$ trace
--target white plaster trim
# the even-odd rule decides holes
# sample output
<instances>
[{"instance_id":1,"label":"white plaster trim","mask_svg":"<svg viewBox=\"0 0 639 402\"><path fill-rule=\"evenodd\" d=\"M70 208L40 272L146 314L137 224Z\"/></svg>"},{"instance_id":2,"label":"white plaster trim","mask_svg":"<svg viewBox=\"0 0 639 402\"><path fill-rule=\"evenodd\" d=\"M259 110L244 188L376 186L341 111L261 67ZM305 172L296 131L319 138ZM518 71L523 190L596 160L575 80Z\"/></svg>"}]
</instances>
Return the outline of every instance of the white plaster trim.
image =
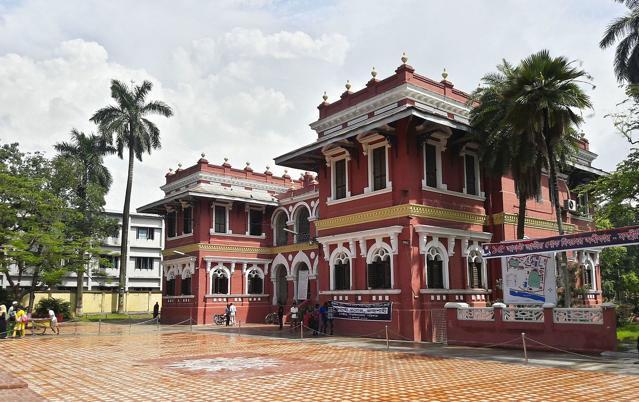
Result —
<instances>
[{"instance_id":1,"label":"white plaster trim","mask_svg":"<svg viewBox=\"0 0 639 402\"><path fill-rule=\"evenodd\" d=\"M458 192L446 189L447 188L436 188L430 187L425 185L425 178L422 182L422 190L449 195L461 198L469 199L484 202L487 198L484 196L477 196Z\"/></svg>"},{"instance_id":2,"label":"white plaster trim","mask_svg":"<svg viewBox=\"0 0 639 402\"><path fill-rule=\"evenodd\" d=\"M402 232L404 228L403 226L396 225L392 226L379 228L341 234L319 237L316 240L321 244L336 244L350 241L382 238L391 237L396 237Z\"/></svg>"},{"instance_id":3,"label":"white plaster trim","mask_svg":"<svg viewBox=\"0 0 639 402\"><path fill-rule=\"evenodd\" d=\"M259 236L243 234L225 233L220 233L214 232L214 228L210 228L209 233L210 236L234 237L248 238L255 239L265 239L267 235L263 233L263 234Z\"/></svg>"},{"instance_id":4,"label":"white plaster trim","mask_svg":"<svg viewBox=\"0 0 639 402\"><path fill-rule=\"evenodd\" d=\"M188 298L190 299L196 297L193 295L183 295L181 296L164 296L161 298L166 299L177 299Z\"/></svg>"},{"instance_id":5,"label":"white plaster trim","mask_svg":"<svg viewBox=\"0 0 639 402\"><path fill-rule=\"evenodd\" d=\"M335 290L321 291L318 293L325 295L355 295L359 294L364 295L391 294L401 294L403 290L399 289L380 289L376 290L372 289L367 289L365 290Z\"/></svg>"},{"instance_id":6,"label":"white plaster trim","mask_svg":"<svg viewBox=\"0 0 639 402\"><path fill-rule=\"evenodd\" d=\"M491 289L420 289L419 292L421 294L466 294L470 295L475 294L481 294L485 295L493 293Z\"/></svg>"},{"instance_id":7,"label":"white plaster trim","mask_svg":"<svg viewBox=\"0 0 639 402\"><path fill-rule=\"evenodd\" d=\"M335 285L335 265L336 259L338 254L344 253L348 257L349 269L349 288L353 289L352 288L353 284L353 255L351 251L347 248L341 245L334 249L330 256L329 260L330 278L330 289L334 291Z\"/></svg>"},{"instance_id":8,"label":"white plaster trim","mask_svg":"<svg viewBox=\"0 0 639 402\"><path fill-rule=\"evenodd\" d=\"M167 237L167 241L172 240L180 239L185 238L187 238L193 236L193 233L187 233L189 234L184 234L172 237Z\"/></svg>"},{"instance_id":9,"label":"white plaster trim","mask_svg":"<svg viewBox=\"0 0 639 402\"><path fill-rule=\"evenodd\" d=\"M387 188L371 192L365 193L360 194L336 200L329 199L326 203L329 206L362 199L375 196L392 192L392 182L391 186L387 187Z\"/></svg>"},{"instance_id":10,"label":"white plaster trim","mask_svg":"<svg viewBox=\"0 0 639 402\"><path fill-rule=\"evenodd\" d=\"M208 172L196 172L185 177L160 187L160 189L167 194L175 190L185 186L203 181L211 183L221 184L225 184L239 187L256 189L266 191L271 191L279 193L285 192L290 189L285 185L280 185L256 180L244 179L237 177L221 175Z\"/></svg>"},{"instance_id":11,"label":"white plaster trim","mask_svg":"<svg viewBox=\"0 0 639 402\"><path fill-rule=\"evenodd\" d=\"M235 297L240 298L269 297L270 295L271 294L267 294L261 293L263 294L207 294L203 297L208 298L233 298Z\"/></svg>"},{"instance_id":12,"label":"white plaster trim","mask_svg":"<svg viewBox=\"0 0 639 402\"><path fill-rule=\"evenodd\" d=\"M429 236L450 237L460 238L475 239L481 241L490 241L493 235L489 232L479 232L456 229L451 228L428 225L415 225L414 227L416 232L421 234L425 234Z\"/></svg>"},{"instance_id":13,"label":"white plaster trim","mask_svg":"<svg viewBox=\"0 0 639 402\"><path fill-rule=\"evenodd\" d=\"M319 191L310 191L312 192L305 193L291 197L285 198L280 198L278 201L282 207L288 206L291 204L296 203L300 201L305 201L319 198Z\"/></svg>"},{"instance_id":14,"label":"white plaster trim","mask_svg":"<svg viewBox=\"0 0 639 402\"><path fill-rule=\"evenodd\" d=\"M327 165L330 169L331 173L331 178L330 182L331 186L331 192L330 197L327 198L327 204L332 201L338 201L335 197L336 189L335 164L339 161L344 161L345 169L345 184L346 188L345 197L339 199L340 201L349 198L351 195L350 189L349 174L349 163L351 159L350 155L347 150L340 147L339 149L344 151L344 153L338 156L326 155Z\"/></svg>"}]
</instances>

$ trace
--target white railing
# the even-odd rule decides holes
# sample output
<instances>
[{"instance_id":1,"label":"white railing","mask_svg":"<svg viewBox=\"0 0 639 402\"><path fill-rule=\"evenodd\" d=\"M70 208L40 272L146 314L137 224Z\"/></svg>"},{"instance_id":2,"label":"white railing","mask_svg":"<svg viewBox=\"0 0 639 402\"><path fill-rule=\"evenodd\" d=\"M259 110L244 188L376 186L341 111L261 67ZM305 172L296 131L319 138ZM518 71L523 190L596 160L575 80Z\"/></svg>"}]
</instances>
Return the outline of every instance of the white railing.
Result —
<instances>
[{"instance_id":1,"label":"white railing","mask_svg":"<svg viewBox=\"0 0 639 402\"><path fill-rule=\"evenodd\" d=\"M517 322L521 321L526 322L544 322L544 315L543 308L503 308L502 311L502 321Z\"/></svg>"},{"instance_id":2,"label":"white railing","mask_svg":"<svg viewBox=\"0 0 639 402\"><path fill-rule=\"evenodd\" d=\"M560 324L603 324L603 310L600 308L555 308L553 311L553 322Z\"/></svg>"},{"instance_id":3,"label":"white railing","mask_svg":"<svg viewBox=\"0 0 639 402\"><path fill-rule=\"evenodd\" d=\"M466 320L489 321L494 321L494 310L491 306L487 308L457 308L457 320Z\"/></svg>"}]
</instances>

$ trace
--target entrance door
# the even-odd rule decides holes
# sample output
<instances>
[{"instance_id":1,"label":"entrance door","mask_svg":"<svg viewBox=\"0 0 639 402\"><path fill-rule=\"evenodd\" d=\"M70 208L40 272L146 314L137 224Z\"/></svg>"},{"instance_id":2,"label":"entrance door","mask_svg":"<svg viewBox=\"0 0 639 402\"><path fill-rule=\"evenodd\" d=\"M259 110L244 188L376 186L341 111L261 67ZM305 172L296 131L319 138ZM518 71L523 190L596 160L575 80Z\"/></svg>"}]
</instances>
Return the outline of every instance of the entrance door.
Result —
<instances>
[{"instance_id":1,"label":"entrance door","mask_svg":"<svg viewBox=\"0 0 639 402\"><path fill-rule=\"evenodd\" d=\"M285 266L279 265L275 268L276 270L276 278L275 285L276 299L276 303L282 305L286 305L288 298L288 283L286 277L286 271Z\"/></svg>"}]
</instances>

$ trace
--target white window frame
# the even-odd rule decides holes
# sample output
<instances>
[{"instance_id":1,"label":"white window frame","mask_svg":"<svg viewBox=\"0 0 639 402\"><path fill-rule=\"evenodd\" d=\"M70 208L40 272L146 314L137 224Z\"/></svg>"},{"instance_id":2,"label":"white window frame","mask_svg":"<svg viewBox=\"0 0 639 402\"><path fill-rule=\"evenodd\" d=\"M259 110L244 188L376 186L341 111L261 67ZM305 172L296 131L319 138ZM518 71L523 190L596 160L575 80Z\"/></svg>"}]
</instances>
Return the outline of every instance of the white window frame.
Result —
<instances>
[{"instance_id":1,"label":"white window frame","mask_svg":"<svg viewBox=\"0 0 639 402\"><path fill-rule=\"evenodd\" d=\"M466 256L465 260L466 262L466 266L467 278L466 282L467 288L472 289L470 285L470 277L468 274L468 265L471 261L478 257L481 262L481 289L487 289L487 262L483 259L482 254L482 250L478 244L473 244L465 252Z\"/></svg>"},{"instance_id":2,"label":"white window frame","mask_svg":"<svg viewBox=\"0 0 639 402\"><path fill-rule=\"evenodd\" d=\"M337 259L343 255L347 256L349 263L349 290L353 290L353 257L349 249L341 246L335 248L331 254L329 259L330 275L330 289L335 291L335 264ZM392 269L392 262L391 264L391 271Z\"/></svg>"},{"instance_id":3,"label":"white window frame","mask_svg":"<svg viewBox=\"0 0 639 402\"><path fill-rule=\"evenodd\" d=\"M250 227L251 223L250 214L251 210L260 211L262 212L262 219L264 220L265 215L266 211L264 206L257 206L247 205L245 209L247 213L247 229L245 235L248 236L258 238L265 238L265 232L264 230L265 226L263 221L262 224L262 231L260 235L251 235L250 232ZM227 212L227 217L228 215L228 210ZM228 231L228 226L227 229Z\"/></svg>"},{"instance_id":4,"label":"white window frame","mask_svg":"<svg viewBox=\"0 0 639 402\"><path fill-rule=\"evenodd\" d=\"M583 263L583 276L582 281L585 285L585 280L586 270L590 270L591 272L591 278L592 280L591 287L590 291L595 291L597 290L596 271L596 267L595 263L592 258L588 255L587 255Z\"/></svg>"},{"instance_id":5,"label":"white window frame","mask_svg":"<svg viewBox=\"0 0 639 402\"><path fill-rule=\"evenodd\" d=\"M431 189L435 188L443 190L447 190L447 184L443 183L442 155L442 154L446 149L444 144L440 142L429 139L424 142L422 146L423 164L423 174L422 187L427 189ZM426 167L427 169L426 145L430 145L435 147L436 153L436 187L428 186L426 178L427 174Z\"/></svg>"},{"instance_id":6,"label":"white window frame","mask_svg":"<svg viewBox=\"0 0 639 402\"><path fill-rule=\"evenodd\" d=\"M349 177L349 163L351 159L349 153L344 150L344 153L337 156L327 156L327 166L329 166L331 173L331 195L327 198L327 202L334 201L339 201L347 199L351 197ZM336 199L336 189L335 166L336 162L340 161L345 160L345 174L346 190L346 194L344 198Z\"/></svg>"},{"instance_id":7,"label":"white window frame","mask_svg":"<svg viewBox=\"0 0 639 402\"><path fill-rule=\"evenodd\" d=\"M253 265L246 269L245 276L245 293L250 295L249 291L249 275L253 272L257 272L257 276L261 277L262 283L262 292L258 294L264 294L265 288L265 275L262 269L257 266L258 265Z\"/></svg>"},{"instance_id":8,"label":"white window frame","mask_svg":"<svg viewBox=\"0 0 639 402\"><path fill-rule=\"evenodd\" d=\"M446 248L440 241L438 237L433 237L431 241L427 243L424 247L425 252L424 255L424 282L427 289L430 289L428 282L428 258L431 248L435 248L442 259L443 281L443 289L450 289L449 278L449 254ZM448 239L449 243L452 240L454 243L454 239Z\"/></svg>"},{"instance_id":9,"label":"white window frame","mask_svg":"<svg viewBox=\"0 0 639 402\"><path fill-rule=\"evenodd\" d=\"M229 211L233 208L230 203L225 203L215 202L211 204L212 217L211 222L210 235L217 235L232 234L232 231L230 227ZM216 206L225 207L226 233L219 233L215 231L216 215L215 210Z\"/></svg>"},{"instance_id":10,"label":"white window frame","mask_svg":"<svg viewBox=\"0 0 639 402\"><path fill-rule=\"evenodd\" d=\"M392 182L390 178L389 159L389 150L391 147L387 140L373 143L374 144L368 143L364 144L365 154L367 155L368 173L368 186L364 190L364 194L373 193L378 193L387 192L392 190ZM386 187L382 189L378 190L373 190L373 151L384 146L386 154L385 156L386 182Z\"/></svg>"},{"instance_id":11,"label":"white window frame","mask_svg":"<svg viewBox=\"0 0 639 402\"><path fill-rule=\"evenodd\" d=\"M390 263L390 274L391 284L390 289L395 289L394 274L394 253L393 249L390 245L385 242L380 240L376 240L374 244L370 247L366 256L366 285L368 289L368 265L374 262L374 258L378 255L378 251L381 249L385 249L389 259ZM378 290L389 290L387 289L375 289Z\"/></svg>"},{"instance_id":12,"label":"white window frame","mask_svg":"<svg viewBox=\"0 0 639 402\"><path fill-rule=\"evenodd\" d=\"M477 152L468 150L464 150L461 154L463 161L464 182L463 183L463 193L473 196L484 197L485 193L482 191L481 184L480 169L479 158ZM477 190L477 194L468 194L466 184L467 184L466 165L466 154L474 157L475 183Z\"/></svg>"},{"instance_id":13,"label":"white window frame","mask_svg":"<svg viewBox=\"0 0 639 402\"><path fill-rule=\"evenodd\" d=\"M194 228L194 210L192 205L188 205L190 206L184 207L182 209L182 230L182 235L186 236L189 235L193 234ZM190 217L191 222L190 227L191 225L191 231L189 232L185 232L184 229L184 212L186 208L190 209L191 213L191 219Z\"/></svg>"},{"instance_id":14,"label":"white window frame","mask_svg":"<svg viewBox=\"0 0 639 402\"><path fill-rule=\"evenodd\" d=\"M274 247L278 247L277 238L277 222L281 215L284 217L284 227L288 228L290 220L288 213L285 209L281 208L277 208L271 216L272 241ZM286 241L283 245L288 245L288 231Z\"/></svg>"},{"instance_id":15,"label":"white window frame","mask_svg":"<svg viewBox=\"0 0 639 402\"><path fill-rule=\"evenodd\" d=\"M228 282L227 291L227 295L231 294L231 271L225 266L220 264L212 268L209 272L209 290L210 294L214 294L213 291L213 278L215 273L223 273L226 278ZM221 275L216 275L219 276Z\"/></svg>"}]
</instances>

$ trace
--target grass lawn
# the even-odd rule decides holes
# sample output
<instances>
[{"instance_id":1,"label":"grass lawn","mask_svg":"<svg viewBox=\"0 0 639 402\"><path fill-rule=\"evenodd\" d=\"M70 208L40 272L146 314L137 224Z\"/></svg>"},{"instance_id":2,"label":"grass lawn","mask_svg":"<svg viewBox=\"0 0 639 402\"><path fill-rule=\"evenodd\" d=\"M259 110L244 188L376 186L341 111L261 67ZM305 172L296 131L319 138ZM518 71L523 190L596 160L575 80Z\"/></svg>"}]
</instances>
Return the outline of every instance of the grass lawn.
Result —
<instances>
[{"instance_id":1,"label":"grass lawn","mask_svg":"<svg viewBox=\"0 0 639 402\"><path fill-rule=\"evenodd\" d=\"M148 313L138 314L129 314L107 313L101 314L89 314L81 316L81 320L84 321L96 322L100 320L105 321L109 321L113 320L120 321L126 321L130 319L134 321L139 321L148 320L152 318L152 314Z\"/></svg>"},{"instance_id":2,"label":"grass lawn","mask_svg":"<svg viewBox=\"0 0 639 402\"><path fill-rule=\"evenodd\" d=\"M623 342L636 341L639 336L639 323L627 323L617 328L617 337L618 341Z\"/></svg>"}]
</instances>

